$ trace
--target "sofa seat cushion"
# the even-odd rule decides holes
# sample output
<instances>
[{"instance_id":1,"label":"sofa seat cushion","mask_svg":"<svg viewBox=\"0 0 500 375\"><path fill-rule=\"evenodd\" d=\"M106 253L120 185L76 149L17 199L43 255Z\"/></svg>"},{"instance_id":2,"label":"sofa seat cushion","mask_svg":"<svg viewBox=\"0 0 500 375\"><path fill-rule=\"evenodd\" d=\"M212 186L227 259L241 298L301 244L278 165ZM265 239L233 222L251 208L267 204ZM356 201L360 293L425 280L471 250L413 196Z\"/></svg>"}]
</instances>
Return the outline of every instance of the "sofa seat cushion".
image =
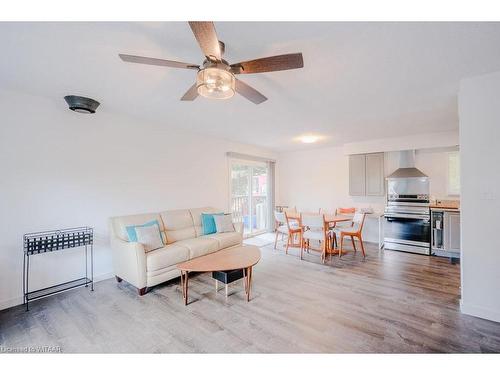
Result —
<instances>
[{"instance_id":1,"label":"sofa seat cushion","mask_svg":"<svg viewBox=\"0 0 500 375\"><path fill-rule=\"evenodd\" d=\"M242 242L242 235L238 232L229 232L225 233L218 233L205 236L199 238L203 238L208 237L217 240L219 243L219 249L221 249L233 246L240 245Z\"/></svg>"},{"instance_id":2,"label":"sofa seat cushion","mask_svg":"<svg viewBox=\"0 0 500 375\"><path fill-rule=\"evenodd\" d=\"M196 238L177 241L174 245L185 247L189 249L189 255L190 259L205 255L219 250L219 242L212 238L206 238L209 236L204 236Z\"/></svg>"},{"instance_id":3,"label":"sofa seat cushion","mask_svg":"<svg viewBox=\"0 0 500 375\"><path fill-rule=\"evenodd\" d=\"M151 251L147 253L146 263L147 271L149 272L158 270L189 260L189 249L183 246L179 246L176 244L170 244L172 245L167 245L159 249Z\"/></svg>"}]
</instances>

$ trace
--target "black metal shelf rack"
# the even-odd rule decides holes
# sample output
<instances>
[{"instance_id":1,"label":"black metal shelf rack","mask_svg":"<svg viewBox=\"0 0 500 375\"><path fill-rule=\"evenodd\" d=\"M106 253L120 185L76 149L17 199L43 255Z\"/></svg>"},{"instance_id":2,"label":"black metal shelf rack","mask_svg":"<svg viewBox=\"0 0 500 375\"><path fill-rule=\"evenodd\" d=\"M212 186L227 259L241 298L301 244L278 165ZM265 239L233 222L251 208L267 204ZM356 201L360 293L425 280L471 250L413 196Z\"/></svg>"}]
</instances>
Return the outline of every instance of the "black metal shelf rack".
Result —
<instances>
[{"instance_id":1,"label":"black metal shelf rack","mask_svg":"<svg viewBox=\"0 0 500 375\"><path fill-rule=\"evenodd\" d=\"M51 231L28 233L24 235L23 240L24 255L23 262L23 286L24 302L27 312L29 309L29 302L41 298L74 288L91 285L91 291L94 291L93 278L93 228L89 227L78 227ZM32 291L29 290L29 280L30 258L32 256L77 247L85 247L85 277L80 278L45 288ZM90 251L90 279L88 273L89 259L89 249Z\"/></svg>"}]
</instances>

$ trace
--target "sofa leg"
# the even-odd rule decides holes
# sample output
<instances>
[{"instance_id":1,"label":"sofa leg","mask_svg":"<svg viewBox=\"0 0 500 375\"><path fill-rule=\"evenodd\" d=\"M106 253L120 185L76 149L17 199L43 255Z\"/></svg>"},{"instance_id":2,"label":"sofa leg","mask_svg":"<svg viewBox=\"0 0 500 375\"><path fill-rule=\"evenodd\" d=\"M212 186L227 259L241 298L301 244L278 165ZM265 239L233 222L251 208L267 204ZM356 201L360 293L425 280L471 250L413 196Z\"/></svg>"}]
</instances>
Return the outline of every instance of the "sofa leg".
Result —
<instances>
[{"instance_id":1,"label":"sofa leg","mask_svg":"<svg viewBox=\"0 0 500 375\"><path fill-rule=\"evenodd\" d=\"M142 288L138 289L139 296L142 296L146 294L147 292L147 287Z\"/></svg>"},{"instance_id":2,"label":"sofa leg","mask_svg":"<svg viewBox=\"0 0 500 375\"><path fill-rule=\"evenodd\" d=\"M122 282L123 279L115 275L116 280L118 283Z\"/></svg>"}]
</instances>

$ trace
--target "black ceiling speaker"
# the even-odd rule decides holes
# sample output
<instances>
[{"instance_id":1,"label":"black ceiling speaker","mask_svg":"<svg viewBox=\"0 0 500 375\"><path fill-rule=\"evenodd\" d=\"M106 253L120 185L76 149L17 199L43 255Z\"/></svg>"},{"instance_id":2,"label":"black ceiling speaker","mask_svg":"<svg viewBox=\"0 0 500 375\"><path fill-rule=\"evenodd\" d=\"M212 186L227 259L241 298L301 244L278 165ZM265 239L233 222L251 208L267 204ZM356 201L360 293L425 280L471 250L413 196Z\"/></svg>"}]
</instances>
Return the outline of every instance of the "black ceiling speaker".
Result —
<instances>
[{"instance_id":1,"label":"black ceiling speaker","mask_svg":"<svg viewBox=\"0 0 500 375\"><path fill-rule=\"evenodd\" d=\"M94 113L100 104L100 103L90 98L78 96L69 95L64 97L64 98L69 106L69 109L76 112L83 113Z\"/></svg>"}]
</instances>

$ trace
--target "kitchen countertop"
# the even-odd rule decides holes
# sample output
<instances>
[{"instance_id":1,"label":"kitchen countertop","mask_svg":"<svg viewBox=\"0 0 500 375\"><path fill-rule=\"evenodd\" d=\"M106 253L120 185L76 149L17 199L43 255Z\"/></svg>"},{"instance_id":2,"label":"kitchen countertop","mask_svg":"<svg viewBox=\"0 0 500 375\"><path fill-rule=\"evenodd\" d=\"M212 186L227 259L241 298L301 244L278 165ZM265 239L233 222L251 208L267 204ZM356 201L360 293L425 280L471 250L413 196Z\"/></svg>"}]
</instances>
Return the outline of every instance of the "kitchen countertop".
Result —
<instances>
[{"instance_id":1,"label":"kitchen countertop","mask_svg":"<svg viewBox=\"0 0 500 375\"><path fill-rule=\"evenodd\" d=\"M438 199L431 201L432 202L429 206L431 210L436 210L449 211L460 212L460 200Z\"/></svg>"},{"instance_id":2,"label":"kitchen countertop","mask_svg":"<svg viewBox=\"0 0 500 375\"><path fill-rule=\"evenodd\" d=\"M460 212L460 208L453 207L439 206L434 205L430 205L430 210L435 211L447 211L456 212Z\"/></svg>"}]
</instances>

